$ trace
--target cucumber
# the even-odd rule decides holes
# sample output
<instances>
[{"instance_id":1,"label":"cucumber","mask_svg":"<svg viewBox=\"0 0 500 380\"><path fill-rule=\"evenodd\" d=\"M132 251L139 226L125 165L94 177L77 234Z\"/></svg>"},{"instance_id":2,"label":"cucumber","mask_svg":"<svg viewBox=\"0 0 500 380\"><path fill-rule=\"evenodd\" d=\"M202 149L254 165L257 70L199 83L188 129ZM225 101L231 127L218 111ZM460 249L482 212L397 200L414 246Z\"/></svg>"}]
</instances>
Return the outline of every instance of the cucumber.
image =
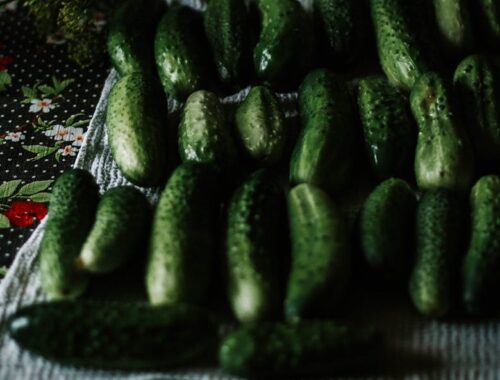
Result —
<instances>
[{"instance_id":1,"label":"cucumber","mask_svg":"<svg viewBox=\"0 0 500 380\"><path fill-rule=\"evenodd\" d=\"M155 186L163 183L168 170L168 157L166 151L167 130L166 126L167 106L162 95L151 82L139 73L133 73L123 77L115 84L110 93L108 100L106 120L107 131L112 154L117 165L123 175L132 183L142 186Z\"/></svg>"},{"instance_id":2,"label":"cucumber","mask_svg":"<svg viewBox=\"0 0 500 380\"><path fill-rule=\"evenodd\" d=\"M160 197L154 216L150 240L148 261L146 268L146 287L151 304L202 303L212 276L211 265L216 243L215 233L217 225L219 205L218 173L211 166L195 163L187 163L179 166L173 173L167 183Z\"/></svg>"},{"instance_id":3,"label":"cucumber","mask_svg":"<svg viewBox=\"0 0 500 380\"><path fill-rule=\"evenodd\" d=\"M262 323L240 327L224 338L219 349L219 364L223 370L235 375L261 378L265 376L278 377L328 375L365 368L375 362L382 346L380 336L373 328L346 324L328 320L324 321L302 321L298 323Z\"/></svg>"},{"instance_id":4,"label":"cucumber","mask_svg":"<svg viewBox=\"0 0 500 380\"><path fill-rule=\"evenodd\" d=\"M382 77L368 77L360 81L358 87L358 103L359 113L362 124L364 141L371 168L378 178L384 179L396 176L402 176L408 173L413 160L416 143L416 133L408 101L408 97Z\"/></svg>"},{"instance_id":5,"label":"cucumber","mask_svg":"<svg viewBox=\"0 0 500 380\"><path fill-rule=\"evenodd\" d=\"M409 90L420 75L429 71L436 70L436 54L430 50L431 42L426 34L429 23L425 16L425 2L416 3L405 0L370 0L372 18L376 36L379 57L382 68L391 83L399 87Z\"/></svg>"},{"instance_id":6,"label":"cucumber","mask_svg":"<svg viewBox=\"0 0 500 380\"><path fill-rule=\"evenodd\" d=\"M461 240L464 228L464 208L460 198L455 194L445 189L438 189L425 192L417 205L416 226L416 261L411 276L409 286L410 295L414 305L421 314L432 317L444 317L450 310L456 295L459 262L461 255Z\"/></svg>"},{"instance_id":7,"label":"cucumber","mask_svg":"<svg viewBox=\"0 0 500 380\"><path fill-rule=\"evenodd\" d=\"M308 16L297 0L256 0L257 9L261 19L261 29L258 41L253 52L254 66L257 78L271 84L288 85L303 75L310 66L313 47L313 30Z\"/></svg>"},{"instance_id":8,"label":"cucumber","mask_svg":"<svg viewBox=\"0 0 500 380\"><path fill-rule=\"evenodd\" d=\"M470 195L471 223L472 233L469 247L463 262L463 293L462 297L466 310L472 314L480 313L499 306L495 298L498 293L499 285L498 274L500 267L500 226L499 222L500 208L500 176L491 175L480 178L473 188Z\"/></svg>"},{"instance_id":9,"label":"cucumber","mask_svg":"<svg viewBox=\"0 0 500 380\"><path fill-rule=\"evenodd\" d=\"M407 280L412 259L414 223L416 204L416 198L410 186L403 179L391 178L378 185L369 196L362 207L359 220L359 230L360 242L365 262L375 278L395 283Z\"/></svg>"},{"instance_id":10,"label":"cucumber","mask_svg":"<svg viewBox=\"0 0 500 380\"><path fill-rule=\"evenodd\" d=\"M293 151L290 166L290 182L295 183L309 183L331 192L338 192L345 188L352 174L353 158L352 151L355 139L354 116L348 93L347 87L344 81L327 70L321 69L314 71L307 75L299 89L300 116L303 129Z\"/></svg>"},{"instance_id":11,"label":"cucumber","mask_svg":"<svg viewBox=\"0 0 500 380\"><path fill-rule=\"evenodd\" d=\"M120 186L107 191L102 197L98 205L94 224L79 255L78 262L81 269L95 273L107 273L116 269L135 253L141 250L141 243L143 243L143 236L147 234L150 222L150 206L144 195L133 187L125 186Z\"/></svg>"},{"instance_id":12,"label":"cucumber","mask_svg":"<svg viewBox=\"0 0 500 380\"><path fill-rule=\"evenodd\" d=\"M479 55L473 55L463 60L456 69L454 77L454 82L461 99L461 105L464 110L467 117L469 132L473 142L478 159L484 164L494 166L500 163L500 70L488 57Z\"/></svg>"},{"instance_id":13,"label":"cucumber","mask_svg":"<svg viewBox=\"0 0 500 380\"><path fill-rule=\"evenodd\" d=\"M148 4L135 0L126 0L119 4L113 14L109 23L109 30L107 40L107 48L110 59L113 66L121 76L134 72L150 72L154 67L154 51L152 41L154 37L156 22L155 11L158 11L158 1L154 0L145 1Z\"/></svg>"},{"instance_id":14,"label":"cucumber","mask_svg":"<svg viewBox=\"0 0 500 380\"><path fill-rule=\"evenodd\" d=\"M182 6L173 6L165 13L160 22L156 34L154 43L155 59L160 80L167 95L179 100L185 100L190 94L207 86L210 76L211 57L208 53L208 43L201 37L204 36L201 16L192 9Z\"/></svg>"},{"instance_id":15,"label":"cucumber","mask_svg":"<svg viewBox=\"0 0 500 380\"><path fill-rule=\"evenodd\" d=\"M53 187L48 218L39 252L39 260L41 281L44 292L51 299L76 298L85 291L88 281L87 275L76 267L76 260L92 226L99 197L98 188L91 174L81 169L69 169L57 179Z\"/></svg>"},{"instance_id":16,"label":"cucumber","mask_svg":"<svg viewBox=\"0 0 500 380\"><path fill-rule=\"evenodd\" d=\"M143 369L170 368L188 364L206 354L208 350L213 348L216 337L216 328L214 322L206 312L192 306L184 305L153 307L143 304L78 301L80 302L57 302L32 305L19 309L7 322L9 334L20 346L46 358L67 365L100 369L135 370Z\"/></svg>"},{"instance_id":17,"label":"cucumber","mask_svg":"<svg viewBox=\"0 0 500 380\"><path fill-rule=\"evenodd\" d=\"M314 19L317 26L318 45L321 47L321 54L329 64L338 67L344 67L360 57L362 49L362 20L360 20L360 1L344 0L314 0L313 4L314 12Z\"/></svg>"},{"instance_id":18,"label":"cucumber","mask_svg":"<svg viewBox=\"0 0 500 380\"><path fill-rule=\"evenodd\" d=\"M422 189L443 188L460 191L469 191L474 175L474 159L472 147L461 120L459 116L455 97L450 84L437 74L428 72L419 79L412 90L410 97L411 108L419 129L415 159L415 173L418 186Z\"/></svg>"},{"instance_id":19,"label":"cucumber","mask_svg":"<svg viewBox=\"0 0 500 380\"><path fill-rule=\"evenodd\" d=\"M208 4L204 16L204 21L205 31L213 53L216 67L220 78L222 82L235 88L241 88L248 79L249 69L251 65L250 27L248 11L244 1L238 0L211 0Z\"/></svg>"},{"instance_id":20,"label":"cucumber","mask_svg":"<svg viewBox=\"0 0 500 380\"><path fill-rule=\"evenodd\" d=\"M475 18L477 24L477 28L480 32L482 41L491 51L500 52L500 3L496 0L478 0L474 2Z\"/></svg>"},{"instance_id":21,"label":"cucumber","mask_svg":"<svg viewBox=\"0 0 500 380\"><path fill-rule=\"evenodd\" d=\"M287 139L287 129L286 120L279 101L273 92L265 86L257 86L252 88L245 99L238 108L235 115L235 121L239 143L242 146L245 153L251 160L262 166L271 166L280 162L283 156Z\"/></svg>"},{"instance_id":22,"label":"cucumber","mask_svg":"<svg viewBox=\"0 0 500 380\"><path fill-rule=\"evenodd\" d=\"M301 184L291 190L288 197L288 207L292 254L292 259L285 304L285 317L290 320L301 318L329 317L333 311L338 310L339 302L344 294L351 272L351 254L348 228L344 219L328 195L321 190L309 184Z\"/></svg>"},{"instance_id":23,"label":"cucumber","mask_svg":"<svg viewBox=\"0 0 500 380\"><path fill-rule=\"evenodd\" d=\"M227 217L227 227L225 239L226 261L229 300L235 316L241 322L250 322L273 319L279 315L282 293L282 277L280 252L283 247L281 228L285 224L284 209L285 198L282 190L274 180L271 172L264 170L259 170L250 176L236 191L232 197L228 206Z\"/></svg>"},{"instance_id":24,"label":"cucumber","mask_svg":"<svg viewBox=\"0 0 500 380\"><path fill-rule=\"evenodd\" d=\"M187 100L183 109L179 129L179 153L183 162L189 162L210 163L215 164L222 168L233 167L237 159L237 151L230 127L225 114L224 108L215 94L211 92L201 90L192 94Z\"/></svg>"},{"instance_id":25,"label":"cucumber","mask_svg":"<svg viewBox=\"0 0 500 380\"><path fill-rule=\"evenodd\" d=\"M474 45L472 26L469 11L470 0L433 0L435 15L438 28L444 45L452 55L456 56L465 54L473 49Z\"/></svg>"}]
</instances>

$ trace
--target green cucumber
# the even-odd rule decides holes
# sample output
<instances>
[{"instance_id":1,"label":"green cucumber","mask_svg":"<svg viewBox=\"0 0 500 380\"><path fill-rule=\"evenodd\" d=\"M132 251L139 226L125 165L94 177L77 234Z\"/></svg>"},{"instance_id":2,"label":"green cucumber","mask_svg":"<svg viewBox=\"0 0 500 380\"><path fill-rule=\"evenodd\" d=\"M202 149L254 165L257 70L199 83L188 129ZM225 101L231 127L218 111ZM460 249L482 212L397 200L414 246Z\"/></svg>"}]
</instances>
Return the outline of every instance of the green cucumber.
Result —
<instances>
[{"instance_id":1,"label":"green cucumber","mask_svg":"<svg viewBox=\"0 0 500 380\"><path fill-rule=\"evenodd\" d=\"M279 101L273 92L265 86L257 86L252 88L245 99L237 109L235 117L235 122L240 144L248 157L257 163L263 166L271 166L280 162L283 156L287 139L287 129L286 120Z\"/></svg>"},{"instance_id":2,"label":"green cucumber","mask_svg":"<svg viewBox=\"0 0 500 380\"><path fill-rule=\"evenodd\" d=\"M296 0L256 0L257 7L261 20L261 29L259 38L253 54L255 71L258 78L272 84L280 84L289 85L291 81L302 76L310 66L313 46L313 30L308 16L300 3Z\"/></svg>"},{"instance_id":3,"label":"green cucumber","mask_svg":"<svg viewBox=\"0 0 500 380\"><path fill-rule=\"evenodd\" d=\"M154 217L151 232L148 261L146 271L146 285L149 298L151 304L202 303L212 276L211 265L216 243L215 230L217 224L219 207L218 180L217 172L211 166L194 163L187 163L180 166L174 171L167 183L160 197Z\"/></svg>"},{"instance_id":4,"label":"green cucumber","mask_svg":"<svg viewBox=\"0 0 500 380\"><path fill-rule=\"evenodd\" d=\"M301 318L330 316L333 311L338 310L339 302L344 294L351 274L351 254L348 228L346 222L328 195L321 190L309 184L301 184L291 190L288 197L288 207L292 253L291 269L288 281L288 287L285 302L285 317L290 320Z\"/></svg>"},{"instance_id":5,"label":"green cucumber","mask_svg":"<svg viewBox=\"0 0 500 380\"><path fill-rule=\"evenodd\" d=\"M433 0L434 10L438 28L442 38L444 46L454 55L462 55L472 50L474 46L472 26L469 11L470 0Z\"/></svg>"},{"instance_id":6,"label":"green cucumber","mask_svg":"<svg viewBox=\"0 0 500 380\"><path fill-rule=\"evenodd\" d=\"M450 310L456 296L459 261L462 255L461 248L461 242L464 230L464 206L458 196L446 189L438 189L425 192L417 205L416 226L416 261L411 276L409 286L410 295L414 305L421 314L432 317L444 317Z\"/></svg>"},{"instance_id":7,"label":"green cucumber","mask_svg":"<svg viewBox=\"0 0 500 380\"><path fill-rule=\"evenodd\" d=\"M92 226L99 197L98 188L91 174L81 169L69 169L56 180L52 192L48 217L39 251L39 262L42 287L48 297L52 299L75 298L82 294L86 289L88 281L88 276L76 266L76 260Z\"/></svg>"},{"instance_id":8,"label":"green cucumber","mask_svg":"<svg viewBox=\"0 0 500 380\"><path fill-rule=\"evenodd\" d=\"M428 29L425 16L425 3L415 3L405 0L370 0L372 18L375 30L379 57L382 68L391 83L399 87L409 90L413 85L419 76L426 72L436 69L435 55L427 49L431 44L428 38L425 34Z\"/></svg>"},{"instance_id":9,"label":"green cucumber","mask_svg":"<svg viewBox=\"0 0 500 380\"><path fill-rule=\"evenodd\" d=\"M375 278L396 282L407 279L412 258L413 239L416 198L412 189L404 180L392 178L383 182L374 189L365 202L360 213L359 226L360 242L365 262Z\"/></svg>"},{"instance_id":10,"label":"green cucumber","mask_svg":"<svg viewBox=\"0 0 500 380\"><path fill-rule=\"evenodd\" d=\"M344 373L366 367L375 363L381 348L381 340L379 334L372 328L340 323L335 321L302 321L298 323L262 323L240 327L224 338L219 349L219 364L224 371L235 375L256 378L261 378L265 376L289 378L299 376L309 376L326 375L330 376L334 373Z\"/></svg>"},{"instance_id":11,"label":"green cucumber","mask_svg":"<svg viewBox=\"0 0 500 380\"><path fill-rule=\"evenodd\" d=\"M295 183L309 183L332 192L338 192L345 188L352 174L351 170L353 165L352 151L355 139L355 121L351 103L345 82L327 70L321 69L314 71L307 75L299 89L300 116L303 128L293 152L290 165L290 182Z\"/></svg>"},{"instance_id":12,"label":"green cucumber","mask_svg":"<svg viewBox=\"0 0 500 380\"><path fill-rule=\"evenodd\" d=\"M239 88L244 85L248 77L249 68L251 64L250 31L248 11L244 1L240 0L211 0L208 4L204 16L205 31L212 49L216 66L219 76L222 82L235 88Z\"/></svg>"},{"instance_id":13,"label":"green cucumber","mask_svg":"<svg viewBox=\"0 0 500 380\"><path fill-rule=\"evenodd\" d=\"M455 98L450 84L437 74L433 73L427 73L418 80L411 92L410 100L412 111L417 123L419 130L415 159L415 173L418 187L425 190L435 188L446 188L451 190L468 191L472 184L474 173L474 157L472 147L459 115Z\"/></svg>"},{"instance_id":14,"label":"green cucumber","mask_svg":"<svg viewBox=\"0 0 500 380\"><path fill-rule=\"evenodd\" d=\"M363 133L365 145L372 170L381 179L405 175L409 170L413 161L416 142L416 134L407 96L398 89L390 84L387 79L380 77L371 77L360 80L358 87L358 106L363 129Z\"/></svg>"},{"instance_id":15,"label":"green cucumber","mask_svg":"<svg viewBox=\"0 0 500 380\"><path fill-rule=\"evenodd\" d=\"M217 96L211 92L201 90L192 94L187 100L183 109L179 129L179 153L183 162L194 162L215 164L222 168L233 167L237 159L237 150L228 121L225 115L225 111Z\"/></svg>"},{"instance_id":16,"label":"green cucumber","mask_svg":"<svg viewBox=\"0 0 500 380\"><path fill-rule=\"evenodd\" d=\"M79 266L84 270L95 273L107 273L116 269L137 251L141 250L140 244L143 243L143 236L147 234L150 222L150 206L144 195L135 188L127 186L120 186L107 191L102 197L98 205L94 224L84 244L78 259Z\"/></svg>"},{"instance_id":17,"label":"green cucumber","mask_svg":"<svg viewBox=\"0 0 500 380\"><path fill-rule=\"evenodd\" d=\"M279 314L282 294L281 264L280 251L283 247L281 229L284 224L284 205L285 201L283 191L272 178L271 173L265 170L260 170L252 175L236 190L229 203L227 214L227 228L225 242L229 300L233 311L237 319L242 322L250 322L276 318Z\"/></svg>"},{"instance_id":18,"label":"green cucumber","mask_svg":"<svg viewBox=\"0 0 500 380\"><path fill-rule=\"evenodd\" d=\"M461 104L468 121L469 133L473 141L478 158L485 164L493 164L495 167L500 161L500 70L488 57L479 55L473 55L465 59L460 63L455 72L454 79L455 84L461 99Z\"/></svg>"},{"instance_id":19,"label":"green cucumber","mask_svg":"<svg viewBox=\"0 0 500 380\"><path fill-rule=\"evenodd\" d=\"M500 3L496 0L477 0L473 3L474 5L473 10L475 10L475 19L477 28L481 33L481 39L484 44L493 51L498 52L500 51Z\"/></svg>"},{"instance_id":20,"label":"green cucumber","mask_svg":"<svg viewBox=\"0 0 500 380\"><path fill-rule=\"evenodd\" d=\"M498 306L496 299L500 283L498 277L500 265L500 176L491 175L480 178L472 189L470 196L471 222L472 232L470 243L463 264L463 293L462 298L467 311L474 314L489 310Z\"/></svg>"},{"instance_id":21,"label":"green cucumber","mask_svg":"<svg viewBox=\"0 0 500 380\"><path fill-rule=\"evenodd\" d=\"M167 105L163 96L149 80L144 78L140 73L132 73L121 78L114 86L109 95L107 108L106 123L110 147L115 161L122 174L132 183L142 186L155 186L163 183L168 170L168 156L166 151L167 129L166 125Z\"/></svg>"},{"instance_id":22,"label":"green cucumber","mask_svg":"<svg viewBox=\"0 0 500 380\"><path fill-rule=\"evenodd\" d=\"M187 365L206 354L213 347L216 340L216 327L210 316L205 312L192 306L184 305L153 307L143 304L78 301L80 302L57 302L32 305L19 309L7 322L9 334L20 346L46 358L67 365L97 369L133 370L177 367L183 365Z\"/></svg>"},{"instance_id":23,"label":"green cucumber","mask_svg":"<svg viewBox=\"0 0 500 380\"><path fill-rule=\"evenodd\" d=\"M155 59L160 79L166 94L180 100L184 100L192 93L205 87L209 80L209 69L211 57L207 54L208 49L207 42L200 36L204 36L202 22L200 15L192 9L182 6L174 6L167 11L159 23L154 43Z\"/></svg>"}]
</instances>

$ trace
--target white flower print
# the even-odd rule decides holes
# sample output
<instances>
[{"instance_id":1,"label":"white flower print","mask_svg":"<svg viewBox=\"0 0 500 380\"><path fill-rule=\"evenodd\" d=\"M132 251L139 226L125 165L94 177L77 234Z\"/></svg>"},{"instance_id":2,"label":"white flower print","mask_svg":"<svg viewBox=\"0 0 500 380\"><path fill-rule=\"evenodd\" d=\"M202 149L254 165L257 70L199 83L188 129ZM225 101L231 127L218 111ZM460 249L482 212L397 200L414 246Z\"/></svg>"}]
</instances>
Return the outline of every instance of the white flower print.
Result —
<instances>
[{"instance_id":1,"label":"white flower print","mask_svg":"<svg viewBox=\"0 0 500 380\"><path fill-rule=\"evenodd\" d=\"M31 105L29 111L30 112L37 113L41 111L45 113L51 112L50 111L50 110L55 108L55 105L52 104L52 100L50 99L45 98L41 100L39 99L32 99L31 101Z\"/></svg>"},{"instance_id":2,"label":"white flower print","mask_svg":"<svg viewBox=\"0 0 500 380\"><path fill-rule=\"evenodd\" d=\"M7 132L5 139L6 140L10 140L13 142L18 142L25 139L25 135L21 132Z\"/></svg>"},{"instance_id":3,"label":"white flower print","mask_svg":"<svg viewBox=\"0 0 500 380\"><path fill-rule=\"evenodd\" d=\"M58 154L59 153L63 156L75 156L79 149L70 145L67 145L63 148L58 150Z\"/></svg>"},{"instance_id":4,"label":"white flower print","mask_svg":"<svg viewBox=\"0 0 500 380\"><path fill-rule=\"evenodd\" d=\"M85 138L85 133L83 133L83 129L81 128L74 128L74 132L72 134L73 146L80 146L82 145Z\"/></svg>"},{"instance_id":5,"label":"white flower print","mask_svg":"<svg viewBox=\"0 0 500 380\"><path fill-rule=\"evenodd\" d=\"M73 141L69 138L70 136L72 131L70 130L73 129L68 127L68 128L61 125L54 125L53 128L44 132L47 137L54 137L55 141L56 140Z\"/></svg>"}]
</instances>

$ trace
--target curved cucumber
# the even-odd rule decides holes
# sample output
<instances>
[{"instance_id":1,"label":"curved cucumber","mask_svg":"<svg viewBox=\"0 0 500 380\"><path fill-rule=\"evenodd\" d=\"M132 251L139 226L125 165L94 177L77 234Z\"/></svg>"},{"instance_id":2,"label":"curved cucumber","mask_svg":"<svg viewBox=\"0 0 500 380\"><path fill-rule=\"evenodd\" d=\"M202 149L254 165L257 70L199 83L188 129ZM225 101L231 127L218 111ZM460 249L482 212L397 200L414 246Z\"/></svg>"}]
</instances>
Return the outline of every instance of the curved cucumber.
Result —
<instances>
[{"instance_id":1,"label":"curved cucumber","mask_svg":"<svg viewBox=\"0 0 500 380\"><path fill-rule=\"evenodd\" d=\"M99 197L98 188L91 174L81 169L69 169L57 179L54 185L51 197L48 219L39 251L39 260L41 280L43 289L49 298L55 299L68 298L75 298L84 292L88 283L87 275L76 267L76 260L94 221L95 212Z\"/></svg>"},{"instance_id":2,"label":"curved cucumber","mask_svg":"<svg viewBox=\"0 0 500 380\"><path fill-rule=\"evenodd\" d=\"M292 260L285 303L285 315L287 319L294 319L304 317L320 317L327 316L338 307L339 301L344 294L351 272L351 264L349 234L346 223L341 215L327 194L315 187L307 184L301 184L291 190L288 197L288 208L292 249Z\"/></svg>"},{"instance_id":3,"label":"curved cucumber","mask_svg":"<svg viewBox=\"0 0 500 380\"><path fill-rule=\"evenodd\" d=\"M217 172L210 166L193 163L188 163L180 166L174 171L167 183L161 195L154 215L149 248L149 254L146 271L146 286L150 302L154 304L201 303L211 279L212 259L215 247L215 229L217 224L219 207L218 180Z\"/></svg>"},{"instance_id":4,"label":"curved cucumber","mask_svg":"<svg viewBox=\"0 0 500 380\"><path fill-rule=\"evenodd\" d=\"M227 264L229 300L236 318L242 322L250 322L276 318L279 314L282 292L280 248L282 250L281 228L285 224L284 215L284 195L281 188L272 179L270 173L264 170L259 170L243 183L233 196L228 207L226 239L225 243Z\"/></svg>"},{"instance_id":5,"label":"curved cucumber","mask_svg":"<svg viewBox=\"0 0 500 380\"><path fill-rule=\"evenodd\" d=\"M454 95L449 84L436 73L427 73L419 79L412 90L410 98L412 111L418 125L419 130L415 160L415 171L417 183L420 189L445 188L452 190L468 191L472 183L474 172L474 158L471 144L458 115Z\"/></svg>"},{"instance_id":6,"label":"curved cucumber","mask_svg":"<svg viewBox=\"0 0 500 380\"><path fill-rule=\"evenodd\" d=\"M257 86L252 88L246 98L237 109L235 117L235 122L238 134L240 144L243 148L247 156L258 163L263 166L271 166L279 162L283 156L287 139L287 129L285 117L280 104L274 93L266 87L261 86Z\"/></svg>"},{"instance_id":7,"label":"curved cucumber","mask_svg":"<svg viewBox=\"0 0 500 380\"><path fill-rule=\"evenodd\" d=\"M121 186L107 191L102 197L98 205L94 224L82 248L78 261L79 266L86 271L97 273L105 273L113 271L126 261L136 251L141 250L140 246L150 224L150 206L144 195L133 187Z\"/></svg>"},{"instance_id":8,"label":"curved cucumber","mask_svg":"<svg viewBox=\"0 0 500 380\"><path fill-rule=\"evenodd\" d=\"M491 50L498 52L500 44L500 3L496 0L478 0L474 2L475 15L478 29L481 31L481 38Z\"/></svg>"},{"instance_id":9,"label":"curved cucumber","mask_svg":"<svg viewBox=\"0 0 500 380\"><path fill-rule=\"evenodd\" d=\"M472 50L474 46L472 26L469 11L470 2L467 0L433 0L434 7L438 29L442 37L444 44L450 51L453 55L462 55Z\"/></svg>"}]
</instances>

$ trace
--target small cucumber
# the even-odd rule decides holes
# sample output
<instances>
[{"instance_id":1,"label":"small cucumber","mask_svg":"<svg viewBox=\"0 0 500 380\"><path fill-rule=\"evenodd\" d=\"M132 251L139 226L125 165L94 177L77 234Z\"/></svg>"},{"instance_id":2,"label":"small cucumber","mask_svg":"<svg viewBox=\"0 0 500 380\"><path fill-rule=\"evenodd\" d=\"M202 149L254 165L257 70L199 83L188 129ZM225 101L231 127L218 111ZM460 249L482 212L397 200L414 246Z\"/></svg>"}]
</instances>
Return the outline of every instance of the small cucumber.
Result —
<instances>
[{"instance_id":1,"label":"small cucumber","mask_svg":"<svg viewBox=\"0 0 500 380\"><path fill-rule=\"evenodd\" d=\"M313 30L308 16L300 3L296 0L257 0L256 2L261 21L261 29L259 38L254 50L254 66L258 79L263 80L271 84L288 85L296 78L301 77L310 66L313 46Z\"/></svg>"},{"instance_id":2,"label":"small cucumber","mask_svg":"<svg viewBox=\"0 0 500 380\"><path fill-rule=\"evenodd\" d=\"M207 52L208 48L207 42L200 36L204 36L201 16L190 8L182 6L174 6L165 13L158 26L154 43L155 59L160 80L167 94L179 100L185 100L192 92L205 88L209 79L209 72L208 68L211 64L211 58Z\"/></svg>"},{"instance_id":3,"label":"small cucumber","mask_svg":"<svg viewBox=\"0 0 500 380\"><path fill-rule=\"evenodd\" d=\"M283 191L272 179L271 172L260 170L247 179L236 191L230 201L227 214L227 230L225 240L227 267L229 300L236 318L242 322L250 322L276 318L279 314L282 294L282 283L280 266L283 261L280 256L283 248L281 229L285 223L284 210L285 201Z\"/></svg>"},{"instance_id":4,"label":"small cucumber","mask_svg":"<svg viewBox=\"0 0 500 380\"><path fill-rule=\"evenodd\" d=\"M113 271L121 265L132 255L141 249L140 245L143 241L143 236L147 234L150 223L150 206L144 195L133 187L121 186L107 191L102 197L98 205L94 224L87 238L79 256L78 263L81 268L87 271L95 273L107 273Z\"/></svg>"},{"instance_id":5,"label":"small cucumber","mask_svg":"<svg viewBox=\"0 0 500 380\"><path fill-rule=\"evenodd\" d=\"M251 89L246 98L237 109L235 117L235 122L240 144L243 148L247 156L257 163L263 166L271 166L279 163L283 156L287 139L287 129L285 117L278 99L272 91L263 86L256 86Z\"/></svg>"},{"instance_id":6,"label":"small cucumber","mask_svg":"<svg viewBox=\"0 0 500 380\"><path fill-rule=\"evenodd\" d=\"M211 279L211 265L216 242L215 238L219 207L218 180L217 172L210 166L196 163L187 163L180 166L174 171L167 183L161 195L154 216L150 239L149 254L146 271L146 286L151 304L201 303Z\"/></svg>"},{"instance_id":7,"label":"small cucumber","mask_svg":"<svg viewBox=\"0 0 500 380\"><path fill-rule=\"evenodd\" d=\"M426 73L419 79L412 90L410 98L411 107L419 129L415 160L415 174L419 188L426 190L434 188L444 188L461 191L469 191L474 176L474 158L471 144L460 119L454 94L449 83L437 74L433 73Z\"/></svg>"},{"instance_id":8,"label":"small cucumber","mask_svg":"<svg viewBox=\"0 0 500 380\"><path fill-rule=\"evenodd\" d=\"M444 46L449 50L452 55L457 56L471 51L474 47L472 26L469 11L470 0L433 0L434 10L438 28L442 38Z\"/></svg>"},{"instance_id":9,"label":"small cucumber","mask_svg":"<svg viewBox=\"0 0 500 380\"><path fill-rule=\"evenodd\" d=\"M76 260L92 226L99 197L98 188L91 174L81 169L69 169L57 179L54 185L51 197L48 218L39 252L39 260L42 288L50 299L75 298L82 294L87 287L88 279L86 274L77 268Z\"/></svg>"},{"instance_id":10,"label":"small cucumber","mask_svg":"<svg viewBox=\"0 0 500 380\"><path fill-rule=\"evenodd\" d=\"M189 162L212 163L217 165L222 168L227 168L233 166L237 159L237 151L230 127L226 117L224 108L215 94L204 90L200 90L192 94L187 100L183 110L181 120L179 127L179 153L183 162Z\"/></svg>"},{"instance_id":11,"label":"small cucumber","mask_svg":"<svg viewBox=\"0 0 500 380\"><path fill-rule=\"evenodd\" d=\"M219 364L224 371L235 375L256 378L271 377L289 378L299 376L331 375L364 368L375 363L382 346L379 334L372 327L364 327L325 320L326 321L303 321L296 323L262 323L240 327L228 335L222 342L219 349Z\"/></svg>"},{"instance_id":12,"label":"small cucumber","mask_svg":"<svg viewBox=\"0 0 500 380\"><path fill-rule=\"evenodd\" d=\"M475 146L475 151L479 159L486 165L496 166L500 161L500 70L488 57L479 55L473 55L465 59L460 63L455 72L454 79L455 84L461 99L461 104L467 117L469 133Z\"/></svg>"},{"instance_id":13,"label":"small cucumber","mask_svg":"<svg viewBox=\"0 0 500 380\"><path fill-rule=\"evenodd\" d=\"M369 269L376 277L395 283L407 279L412 259L415 209L416 209L416 198L412 189L404 180L392 178L383 182L374 189L365 202L360 213L359 226L360 241L365 261Z\"/></svg>"},{"instance_id":14,"label":"small cucumber","mask_svg":"<svg viewBox=\"0 0 500 380\"><path fill-rule=\"evenodd\" d=\"M353 158L352 151L355 139L354 116L346 84L338 77L326 70L320 69L314 71L307 75L299 89L300 116L303 129L295 146L290 163L290 182L295 183L309 183L332 192L338 192L345 188L352 174Z\"/></svg>"},{"instance_id":15,"label":"small cucumber","mask_svg":"<svg viewBox=\"0 0 500 380\"><path fill-rule=\"evenodd\" d=\"M364 140L370 164L374 173L381 179L404 175L408 172L412 165L416 143L416 134L407 96L389 83L387 79L380 77L370 77L360 80L358 88L358 106L363 129Z\"/></svg>"},{"instance_id":16,"label":"small cucumber","mask_svg":"<svg viewBox=\"0 0 500 380\"><path fill-rule=\"evenodd\" d=\"M467 311L472 314L480 313L499 306L496 300L500 283L498 276L500 266L500 176L490 175L481 178L472 189L470 196L471 221L472 233L469 247L463 263L463 301Z\"/></svg>"},{"instance_id":17,"label":"small cucumber","mask_svg":"<svg viewBox=\"0 0 500 380\"><path fill-rule=\"evenodd\" d=\"M110 146L115 162L124 176L133 183L142 186L155 186L163 183L168 170L168 157L166 150L167 130L166 126L167 106L162 95L150 81L146 79L139 73L133 73L123 77L114 85L108 99L106 124Z\"/></svg>"},{"instance_id":18,"label":"small cucumber","mask_svg":"<svg viewBox=\"0 0 500 380\"><path fill-rule=\"evenodd\" d=\"M433 317L443 317L450 311L457 289L458 266L461 255L461 242L464 228L464 206L458 196L446 189L438 189L425 192L417 205L416 226L416 261L411 275L409 287L410 295L414 305L421 314Z\"/></svg>"},{"instance_id":19,"label":"small cucumber","mask_svg":"<svg viewBox=\"0 0 500 380\"><path fill-rule=\"evenodd\" d=\"M291 190L288 197L288 207L292 254L291 270L288 281L288 287L285 302L285 317L290 320L305 317L322 317L329 316L334 310L338 309L339 302L343 295L351 275L351 257L348 226L342 216L327 194L321 190L309 184L301 184Z\"/></svg>"},{"instance_id":20,"label":"small cucumber","mask_svg":"<svg viewBox=\"0 0 500 380\"><path fill-rule=\"evenodd\" d=\"M213 52L215 62L219 75L222 82L235 88L240 88L248 80L249 68L251 65L250 28L248 11L244 1L240 0L211 0L208 4L204 16L204 20L205 30Z\"/></svg>"},{"instance_id":21,"label":"small cucumber","mask_svg":"<svg viewBox=\"0 0 500 380\"><path fill-rule=\"evenodd\" d=\"M484 44L494 52L500 52L500 3L496 0L476 0L473 4L473 10L475 10L475 19L477 26L481 33L481 39Z\"/></svg>"},{"instance_id":22,"label":"small cucumber","mask_svg":"<svg viewBox=\"0 0 500 380\"><path fill-rule=\"evenodd\" d=\"M42 303L21 308L8 321L8 330L11 336L20 346L46 358L67 365L97 369L133 370L177 367L181 365L186 365L206 354L209 349L213 349L216 338L216 326L207 313L193 306L183 305L156 307L140 304L79 301L80 302L62 302Z\"/></svg>"}]
</instances>

